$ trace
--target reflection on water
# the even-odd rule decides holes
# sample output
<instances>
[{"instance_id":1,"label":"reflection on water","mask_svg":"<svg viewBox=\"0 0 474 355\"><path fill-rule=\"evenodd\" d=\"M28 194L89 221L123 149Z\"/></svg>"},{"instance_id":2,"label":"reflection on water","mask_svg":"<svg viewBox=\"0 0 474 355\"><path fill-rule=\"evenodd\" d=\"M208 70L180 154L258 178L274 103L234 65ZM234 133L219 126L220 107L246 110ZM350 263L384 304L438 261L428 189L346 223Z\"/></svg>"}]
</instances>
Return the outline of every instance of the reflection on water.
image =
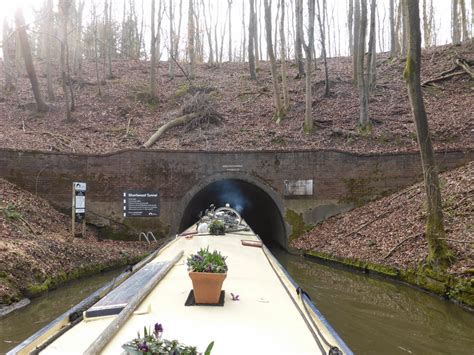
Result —
<instances>
[{"instance_id":1,"label":"reflection on water","mask_svg":"<svg viewBox=\"0 0 474 355\"><path fill-rule=\"evenodd\" d=\"M121 272L117 270L100 274L84 279L73 281L59 288L32 300L31 304L0 319L0 355L5 353L27 338L32 334L46 325L68 309L75 305Z\"/></svg>"},{"instance_id":2,"label":"reflection on water","mask_svg":"<svg viewBox=\"0 0 474 355\"><path fill-rule=\"evenodd\" d=\"M363 274L319 264L301 257L292 256L278 250L271 250L295 280L311 297L314 303L352 350L358 354L474 354L474 315L451 303L407 286L373 278Z\"/></svg>"}]
</instances>

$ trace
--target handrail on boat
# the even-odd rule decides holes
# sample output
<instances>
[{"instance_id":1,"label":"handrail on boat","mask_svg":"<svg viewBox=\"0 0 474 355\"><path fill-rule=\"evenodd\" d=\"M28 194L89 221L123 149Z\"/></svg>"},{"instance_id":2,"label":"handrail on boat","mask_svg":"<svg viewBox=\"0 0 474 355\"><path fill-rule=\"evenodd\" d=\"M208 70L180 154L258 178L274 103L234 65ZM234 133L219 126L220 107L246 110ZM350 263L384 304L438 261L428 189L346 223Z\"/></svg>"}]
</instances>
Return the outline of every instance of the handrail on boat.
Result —
<instances>
[{"instance_id":1,"label":"handrail on boat","mask_svg":"<svg viewBox=\"0 0 474 355\"><path fill-rule=\"evenodd\" d=\"M180 260L184 253L182 249L167 265L151 278L149 282L136 294L121 312L105 329L93 342L84 353L86 355L94 355L100 353L110 340L129 318L137 307L153 289L166 275L171 268Z\"/></svg>"}]
</instances>

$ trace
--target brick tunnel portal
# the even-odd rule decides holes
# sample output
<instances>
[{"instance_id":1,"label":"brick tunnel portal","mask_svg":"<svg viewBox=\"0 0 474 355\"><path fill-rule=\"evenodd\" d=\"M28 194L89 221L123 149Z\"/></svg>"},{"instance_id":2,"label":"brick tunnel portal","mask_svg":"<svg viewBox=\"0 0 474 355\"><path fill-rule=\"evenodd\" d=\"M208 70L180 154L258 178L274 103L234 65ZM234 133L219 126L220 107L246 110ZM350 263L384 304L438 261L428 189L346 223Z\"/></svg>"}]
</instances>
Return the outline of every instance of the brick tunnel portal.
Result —
<instances>
[{"instance_id":1,"label":"brick tunnel portal","mask_svg":"<svg viewBox=\"0 0 474 355\"><path fill-rule=\"evenodd\" d=\"M198 221L200 212L206 210L213 203L217 208L229 203L231 207L237 210L256 234L258 234L266 245L277 245L286 248L286 231L280 210L271 196L261 188L250 182L237 179L224 179L210 183L194 194L184 210L180 225L180 232L186 229L191 225Z\"/></svg>"}]
</instances>

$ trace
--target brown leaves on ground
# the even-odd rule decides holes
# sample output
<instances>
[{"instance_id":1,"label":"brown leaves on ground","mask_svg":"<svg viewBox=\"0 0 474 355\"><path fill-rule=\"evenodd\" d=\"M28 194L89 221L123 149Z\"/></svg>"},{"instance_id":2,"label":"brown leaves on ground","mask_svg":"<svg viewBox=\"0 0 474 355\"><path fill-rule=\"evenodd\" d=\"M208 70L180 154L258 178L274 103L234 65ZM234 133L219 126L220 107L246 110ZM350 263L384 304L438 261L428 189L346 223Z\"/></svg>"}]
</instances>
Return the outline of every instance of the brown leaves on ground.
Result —
<instances>
[{"instance_id":1,"label":"brown leaves on ground","mask_svg":"<svg viewBox=\"0 0 474 355\"><path fill-rule=\"evenodd\" d=\"M99 269L116 264L120 261L131 260L151 250L150 246L137 242L130 242L105 240L99 241L94 231L87 230L85 238L71 238L70 233L70 218L61 214L54 209L43 199L22 190L10 183L0 178L0 304L9 301L17 299L21 296L21 292L30 284L40 284L49 278L73 272L80 268L95 266Z\"/></svg>"},{"instance_id":2,"label":"brown leaves on ground","mask_svg":"<svg viewBox=\"0 0 474 355\"><path fill-rule=\"evenodd\" d=\"M403 269L412 268L423 262L427 256L428 251L424 233L426 216L424 204L426 197L423 184L419 183L392 195L380 199L341 215L330 218L296 240L291 245L297 249L314 250L345 258L351 258ZM448 273L461 275L474 268L474 161L465 166L440 175L443 200L444 215L447 243L456 258L455 263L449 268Z\"/></svg>"},{"instance_id":3,"label":"brown leaves on ground","mask_svg":"<svg viewBox=\"0 0 474 355\"><path fill-rule=\"evenodd\" d=\"M26 74L18 75L18 93L3 93L0 99L0 147L7 148L101 153L140 147L159 127L180 115L190 96L198 92L207 93L215 99L213 110L222 114L222 125L204 125L183 131L181 127L172 128L154 145L152 149L191 150L254 150L337 149L361 153L417 150L416 134L402 73L405 62L402 58L388 58L387 54L377 54L377 87L369 102L370 116L374 124L371 136L357 131L358 116L358 91L352 82L352 61L350 57L329 58L331 96L324 97L323 67L320 61L312 76L314 93L313 106L315 132L308 135L302 129L304 117L304 80L296 80L297 68L289 62L289 76L290 108L286 118L279 124L275 123L269 63L261 62L257 81L250 80L247 63L224 63L219 66L198 65L192 86L179 71L172 81L167 75L168 62L158 63L158 93L156 99L151 99L148 91L149 63L116 59L113 63L114 79L106 81L101 87L102 97L98 93L93 62L84 62L84 85L79 85L78 80L73 74L76 103L73 122L66 122L59 77L54 80L57 100L50 104L50 112L40 116L32 110L33 95ZM474 147L472 137L474 104L472 80L465 74L423 89L435 149ZM449 45L423 50L422 81L436 76L454 66L453 60L458 57L474 60L474 43L468 42L461 45ZM37 66L44 94L46 92L45 63L40 61ZM356 133L348 135L334 135L338 129ZM0 61L0 82L4 74Z\"/></svg>"}]
</instances>

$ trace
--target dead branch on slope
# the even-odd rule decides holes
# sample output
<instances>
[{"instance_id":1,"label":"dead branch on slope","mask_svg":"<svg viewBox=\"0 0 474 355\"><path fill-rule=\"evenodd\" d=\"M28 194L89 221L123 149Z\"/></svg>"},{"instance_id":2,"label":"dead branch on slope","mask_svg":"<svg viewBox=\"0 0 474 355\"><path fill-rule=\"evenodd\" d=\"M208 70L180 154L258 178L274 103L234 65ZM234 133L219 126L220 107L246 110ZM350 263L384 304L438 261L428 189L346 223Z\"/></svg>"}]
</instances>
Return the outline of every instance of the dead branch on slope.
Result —
<instances>
[{"instance_id":1,"label":"dead branch on slope","mask_svg":"<svg viewBox=\"0 0 474 355\"><path fill-rule=\"evenodd\" d=\"M162 126L144 143L142 147L147 148L151 147L165 132L174 127L178 126L185 125L185 130L191 130L203 125L216 124L220 122L223 116L213 107L215 106L211 98L208 94L198 93L185 103L182 111L182 115L168 122Z\"/></svg>"},{"instance_id":2,"label":"dead branch on slope","mask_svg":"<svg viewBox=\"0 0 474 355\"><path fill-rule=\"evenodd\" d=\"M474 80L474 71L471 67L473 63L464 59L460 58L456 58L454 61L455 65L454 67L448 70L443 72L435 78L429 79L425 81L420 85L424 86L431 85L437 82L443 81L458 75L468 74Z\"/></svg>"}]
</instances>

